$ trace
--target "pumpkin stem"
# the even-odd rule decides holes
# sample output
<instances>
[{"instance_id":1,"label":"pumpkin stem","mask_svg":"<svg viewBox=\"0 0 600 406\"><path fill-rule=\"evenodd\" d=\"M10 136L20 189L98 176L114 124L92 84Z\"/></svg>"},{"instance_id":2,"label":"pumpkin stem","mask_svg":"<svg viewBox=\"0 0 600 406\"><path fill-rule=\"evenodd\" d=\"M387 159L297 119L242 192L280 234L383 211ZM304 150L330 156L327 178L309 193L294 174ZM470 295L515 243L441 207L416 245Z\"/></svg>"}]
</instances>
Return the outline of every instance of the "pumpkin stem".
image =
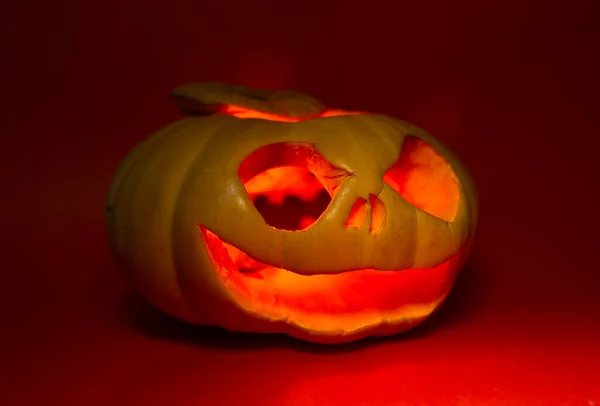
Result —
<instances>
[{"instance_id":1,"label":"pumpkin stem","mask_svg":"<svg viewBox=\"0 0 600 406\"><path fill-rule=\"evenodd\" d=\"M190 84L176 88L171 92L171 96L177 108L185 114L194 115L207 115L217 113L227 106L237 106L261 112L289 118L307 118L316 117L324 111L325 107L317 100L310 96L297 92L285 90L278 91L245 87L212 82Z\"/></svg>"}]
</instances>

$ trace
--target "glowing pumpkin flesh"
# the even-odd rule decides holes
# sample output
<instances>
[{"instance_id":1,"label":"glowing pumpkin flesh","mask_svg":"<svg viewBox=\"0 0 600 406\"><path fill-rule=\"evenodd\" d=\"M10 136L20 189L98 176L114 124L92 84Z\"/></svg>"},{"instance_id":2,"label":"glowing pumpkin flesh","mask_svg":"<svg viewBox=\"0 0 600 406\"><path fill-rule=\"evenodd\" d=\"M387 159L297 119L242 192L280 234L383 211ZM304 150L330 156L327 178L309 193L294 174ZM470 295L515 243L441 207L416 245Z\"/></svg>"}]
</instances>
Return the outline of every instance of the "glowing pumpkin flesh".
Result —
<instances>
[{"instance_id":1,"label":"glowing pumpkin flesh","mask_svg":"<svg viewBox=\"0 0 600 406\"><path fill-rule=\"evenodd\" d=\"M196 115L174 122L139 145L125 158L114 177L107 203L107 222L112 248L133 284L154 304L168 314L190 323L219 326L232 331L285 333L304 340L323 343L335 343L402 332L426 319L446 298L472 244L477 217L476 190L466 170L446 147L422 130L403 121L379 115L324 109L317 100L292 92L274 92L216 84L196 84L176 89L173 95L181 111Z\"/></svg>"}]
</instances>

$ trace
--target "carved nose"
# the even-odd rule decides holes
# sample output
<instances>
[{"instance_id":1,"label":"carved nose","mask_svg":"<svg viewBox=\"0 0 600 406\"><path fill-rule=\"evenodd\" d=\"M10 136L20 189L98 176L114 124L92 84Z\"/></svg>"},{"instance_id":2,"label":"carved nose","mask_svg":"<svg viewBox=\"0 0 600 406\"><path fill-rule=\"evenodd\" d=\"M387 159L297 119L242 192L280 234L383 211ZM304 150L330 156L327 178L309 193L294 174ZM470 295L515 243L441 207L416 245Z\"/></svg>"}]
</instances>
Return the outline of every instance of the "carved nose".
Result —
<instances>
[{"instance_id":1,"label":"carved nose","mask_svg":"<svg viewBox=\"0 0 600 406\"><path fill-rule=\"evenodd\" d=\"M368 220L370 234L377 234L382 230L386 217L386 211L384 203L374 194L369 194L369 199L357 198L346 221L345 226L347 229L352 228L363 228Z\"/></svg>"}]
</instances>

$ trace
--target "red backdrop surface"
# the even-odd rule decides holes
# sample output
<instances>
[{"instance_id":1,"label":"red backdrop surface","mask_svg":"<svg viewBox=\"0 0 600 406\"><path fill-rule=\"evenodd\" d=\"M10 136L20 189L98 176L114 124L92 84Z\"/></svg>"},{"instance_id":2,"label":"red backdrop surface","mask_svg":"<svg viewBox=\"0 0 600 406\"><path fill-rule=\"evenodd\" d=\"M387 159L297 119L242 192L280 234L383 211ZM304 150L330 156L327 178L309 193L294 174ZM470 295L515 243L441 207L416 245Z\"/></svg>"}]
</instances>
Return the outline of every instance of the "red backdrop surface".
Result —
<instances>
[{"instance_id":1,"label":"red backdrop surface","mask_svg":"<svg viewBox=\"0 0 600 406\"><path fill-rule=\"evenodd\" d=\"M2 101L0 178L1 182L0 403L4 405L483 405L600 405L599 188L598 183L600 34L598 2L496 1L221 1L102 1L18 2L10 0L1 4ZM179 116L166 96L172 86L199 80L220 80L249 85L292 88L313 94L330 106L380 112L401 117L429 130L453 148L471 170L480 190L481 220L474 256L444 308L427 323L407 335L337 347L306 345L284 337L236 335L184 326L155 312L132 293L118 273L104 240L103 205L110 179L121 158L139 141Z\"/></svg>"}]
</instances>

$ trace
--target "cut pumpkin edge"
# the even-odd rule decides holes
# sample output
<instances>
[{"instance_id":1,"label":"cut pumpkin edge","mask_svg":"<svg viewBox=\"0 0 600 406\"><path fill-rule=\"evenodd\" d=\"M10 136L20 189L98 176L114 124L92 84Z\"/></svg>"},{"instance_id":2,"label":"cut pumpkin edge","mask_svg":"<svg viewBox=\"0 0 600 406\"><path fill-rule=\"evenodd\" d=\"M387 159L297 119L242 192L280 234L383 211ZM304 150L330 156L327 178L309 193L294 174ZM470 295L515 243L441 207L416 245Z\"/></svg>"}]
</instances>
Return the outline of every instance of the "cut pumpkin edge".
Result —
<instances>
[{"instance_id":1,"label":"cut pumpkin edge","mask_svg":"<svg viewBox=\"0 0 600 406\"><path fill-rule=\"evenodd\" d=\"M452 257L435 267L450 274L437 295L429 300L404 302L393 308L382 310L375 306L355 312L343 313L331 313L315 311L308 312L283 306L278 306L276 301L266 302L259 300L244 286L239 283L246 278L238 269L232 269L233 260L225 270L217 255L218 244L207 242L207 237L218 241L221 248L225 250L224 242L215 234L200 226L203 241L207 252L223 284L226 298L247 321L242 324L235 323L223 327L232 332L247 332L284 333L302 340L318 343L340 343L352 341L369 336L388 336L408 330L428 319L445 301L451 292L463 255L462 249ZM388 275L393 272L401 278L403 273L408 271L415 272L421 271L412 269L402 271L385 271L369 270L367 271ZM352 275L366 270L355 270L335 275Z\"/></svg>"}]
</instances>

